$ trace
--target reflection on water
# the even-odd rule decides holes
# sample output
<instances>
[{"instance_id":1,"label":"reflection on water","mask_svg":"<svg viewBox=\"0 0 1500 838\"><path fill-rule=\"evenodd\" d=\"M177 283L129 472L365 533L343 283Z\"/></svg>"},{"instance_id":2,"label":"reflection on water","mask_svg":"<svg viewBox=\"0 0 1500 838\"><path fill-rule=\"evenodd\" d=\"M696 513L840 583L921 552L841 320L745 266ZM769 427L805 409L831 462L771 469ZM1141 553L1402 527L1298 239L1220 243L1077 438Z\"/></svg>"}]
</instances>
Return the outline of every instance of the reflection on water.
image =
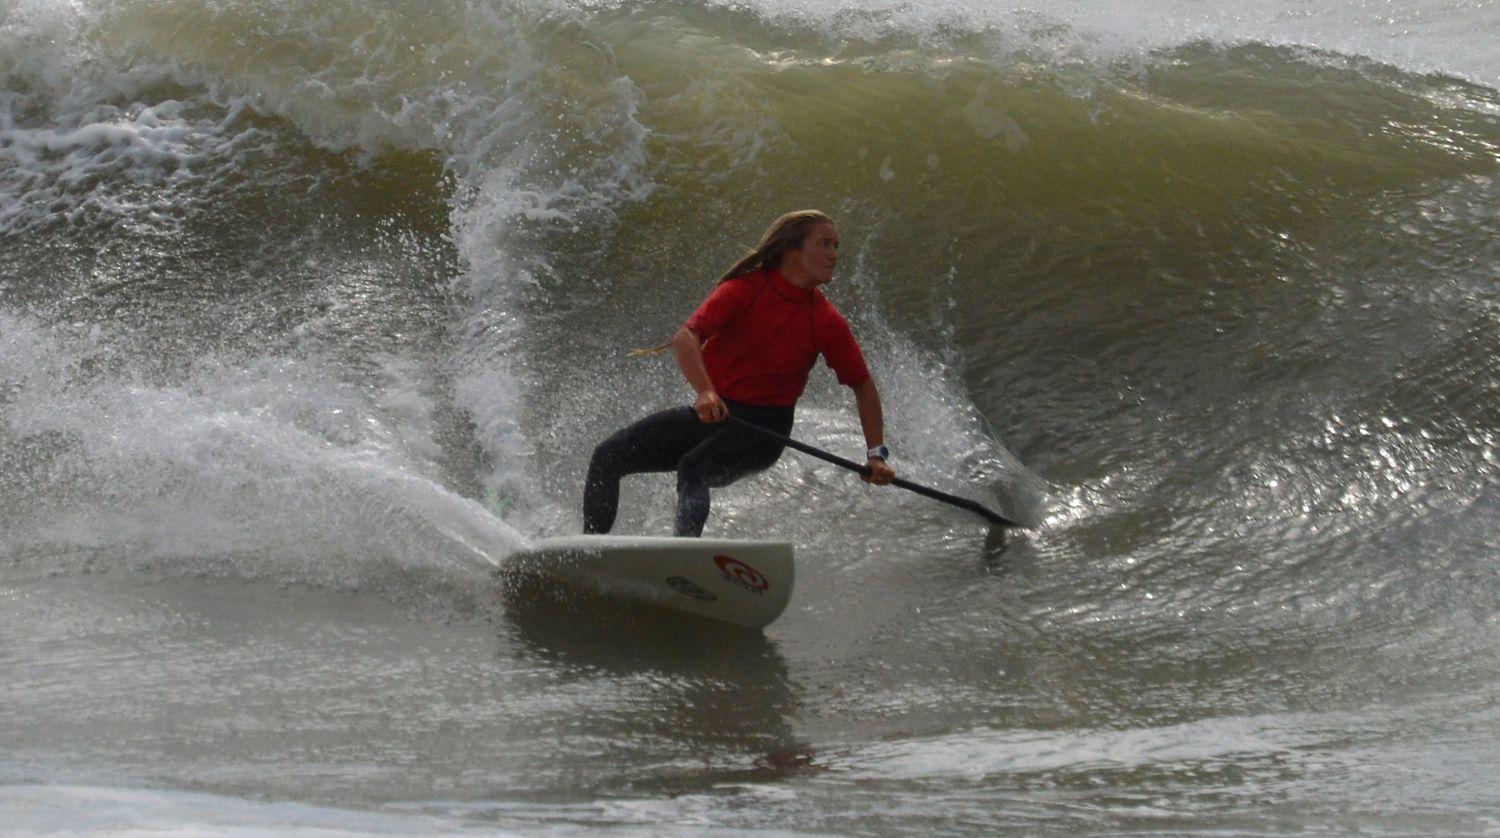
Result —
<instances>
[{"instance_id":1,"label":"reflection on water","mask_svg":"<svg viewBox=\"0 0 1500 838\"><path fill-rule=\"evenodd\" d=\"M505 639L518 645L514 654L541 662L593 689L608 690L610 681L649 682L650 688L640 696L645 705L594 716L579 723L604 740L655 741L675 755L672 768L628 782L631 787L646 785L658 791L701 789L732 780L769 780L806 771L815 764L813 748L795 734L792 721L800 707L799 691L776 644L762 632L578 590L533 575L506 580Z\"/></svg>"}]
</instances>

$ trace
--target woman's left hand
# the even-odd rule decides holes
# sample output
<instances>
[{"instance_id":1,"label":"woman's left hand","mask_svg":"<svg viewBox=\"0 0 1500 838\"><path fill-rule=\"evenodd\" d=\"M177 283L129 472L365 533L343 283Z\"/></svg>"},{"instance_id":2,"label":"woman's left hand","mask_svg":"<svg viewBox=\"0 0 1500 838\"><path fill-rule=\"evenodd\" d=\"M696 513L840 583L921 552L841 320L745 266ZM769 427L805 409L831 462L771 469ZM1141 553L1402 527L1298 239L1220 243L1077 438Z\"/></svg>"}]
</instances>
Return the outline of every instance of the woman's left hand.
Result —
<instances>
[{"instance_id":1,"label":"woman's left hand","mask_svg":"<svg viewBox=\"0 0 1500 838\"><path fill-rule=\"evenodd\" d=\"M867 461L868 472L862 475L861 479L865 482L877 485L889 485L895 478L895 472L884 459L872 458Z\"/></svg>"}]
</instances>

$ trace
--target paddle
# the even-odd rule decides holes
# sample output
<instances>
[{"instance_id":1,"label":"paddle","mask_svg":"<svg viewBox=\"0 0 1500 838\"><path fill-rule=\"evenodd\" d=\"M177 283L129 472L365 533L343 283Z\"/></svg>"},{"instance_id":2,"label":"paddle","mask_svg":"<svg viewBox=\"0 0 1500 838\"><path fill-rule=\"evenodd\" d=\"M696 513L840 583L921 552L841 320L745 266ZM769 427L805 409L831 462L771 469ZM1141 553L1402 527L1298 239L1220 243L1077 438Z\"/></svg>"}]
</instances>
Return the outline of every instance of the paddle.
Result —
<instances>
[{"instance_id":1,"label":"paddle","mask_svg":"<svg viewBox=\"0 0 1500 838\"><path fill-rule=\"evenodd\" d=\"M993 524L1017 528L1021 525L999 514L972 500L953 495L900 478L894 478L892 485L980 515ZM731 415L727 420L776 440L782 444L846 469L865 475L869 474L869 467L841 457L790 437Z\"/></svg>"}]
</instances>

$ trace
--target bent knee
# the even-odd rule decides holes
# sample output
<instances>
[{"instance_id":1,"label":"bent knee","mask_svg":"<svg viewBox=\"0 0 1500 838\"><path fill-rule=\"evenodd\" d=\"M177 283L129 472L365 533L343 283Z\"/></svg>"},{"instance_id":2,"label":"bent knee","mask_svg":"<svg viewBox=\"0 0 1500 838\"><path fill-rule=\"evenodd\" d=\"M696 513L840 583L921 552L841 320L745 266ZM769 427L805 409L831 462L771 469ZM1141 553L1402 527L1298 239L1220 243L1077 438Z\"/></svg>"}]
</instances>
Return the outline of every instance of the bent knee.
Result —
<instances>
[{"instance_id":1,"label":"bent knee","mask_svg":"<svg viewBox=\"0 0 1500 838\"><path fill-rule=\"evenodd\" d=\"M628 453L630 446L627 440L611 437L597 445L591 455L589 465L590 473L607 474L619 474L627 470Z\"/></svg>"}]
</instances>

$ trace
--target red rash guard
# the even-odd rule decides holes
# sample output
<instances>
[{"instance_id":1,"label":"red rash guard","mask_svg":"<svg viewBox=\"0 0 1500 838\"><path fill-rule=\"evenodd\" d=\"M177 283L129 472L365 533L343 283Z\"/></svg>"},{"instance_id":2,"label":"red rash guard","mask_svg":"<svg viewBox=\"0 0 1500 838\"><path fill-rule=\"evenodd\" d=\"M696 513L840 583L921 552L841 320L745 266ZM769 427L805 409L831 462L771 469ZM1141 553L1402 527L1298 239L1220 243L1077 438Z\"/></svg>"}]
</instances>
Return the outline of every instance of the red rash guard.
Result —
<instances>
[{"instance_id":1,"label":"red rash guard","mask_svg":"<svg viewBox=\"0 0 1500 838\"><path fill-rule=\"evenodd\" d=\"M723 281L684 325L702 340L706 368L719 396L746 404L792 406L802 394L818 355L822 354L842 385L857 386L871 377L859 347L843 317L818 289L801 289L787 281L779 272L760 270Z\"/></svg>"}]
</instances>

